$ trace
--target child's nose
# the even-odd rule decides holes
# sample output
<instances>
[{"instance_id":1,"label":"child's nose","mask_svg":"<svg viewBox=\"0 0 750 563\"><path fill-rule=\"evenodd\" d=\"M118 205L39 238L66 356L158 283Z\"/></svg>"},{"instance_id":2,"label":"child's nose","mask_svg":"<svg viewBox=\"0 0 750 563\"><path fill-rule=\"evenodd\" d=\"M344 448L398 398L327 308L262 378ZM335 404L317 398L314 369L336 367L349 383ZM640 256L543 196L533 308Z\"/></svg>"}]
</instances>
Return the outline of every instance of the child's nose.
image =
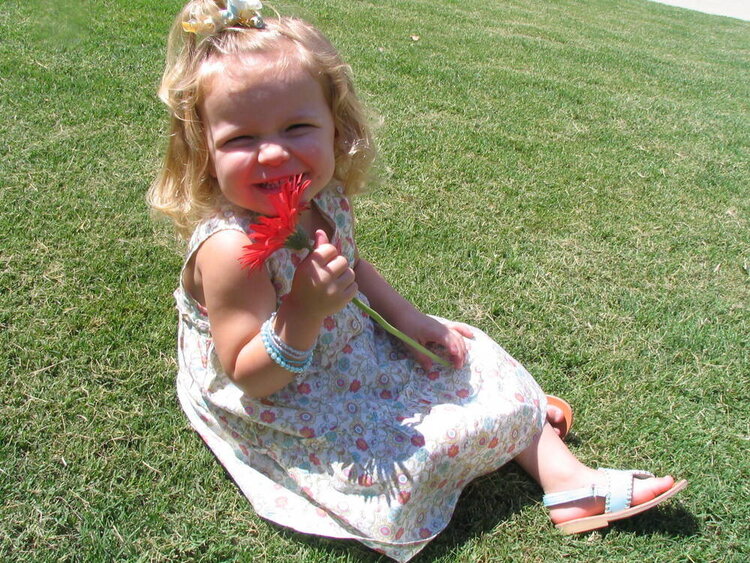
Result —
<instances>
[{"instance_id":1,"label":"child's nose","mask_svg":"<svg viewBox=\"0 0 750 563\"><path fill-rule=\"evenodd\" d=\"M258 163L270 166L277 166L285 162L289 159L289 154L283 145L276 142L265 142L259 147L258 158Z\"/></svg>"}]
</instances>

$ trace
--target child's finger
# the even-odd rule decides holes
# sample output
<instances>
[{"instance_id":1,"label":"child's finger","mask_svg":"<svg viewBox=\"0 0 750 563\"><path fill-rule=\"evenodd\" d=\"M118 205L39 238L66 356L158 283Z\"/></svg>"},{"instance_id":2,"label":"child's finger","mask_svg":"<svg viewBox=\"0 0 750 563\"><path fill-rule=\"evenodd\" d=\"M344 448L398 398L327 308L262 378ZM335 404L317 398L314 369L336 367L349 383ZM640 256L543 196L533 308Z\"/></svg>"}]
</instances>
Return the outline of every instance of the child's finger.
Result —
<instances>
[{"instance_id":1,"label":"child's finger","mask_svg":"<svg viewBox=\"0 0 750 563\"><path fill-rule=\"evenodd\" d=\"M456 350L451 352L451 358L454 369L461 369L465 363L466 357L466 348L463 346L459 346Z\"/></svg>"},{"instance_id":2,"label":"child's finger","mask_svg":"<svg viewBox=\"0 0 750 563\"><path fill-rule=\"evenodd\" d=\"M431 359L427 356L419 352L412 348L410 350L414 356L415 359L420 366L425 372L429 372L432 367L433 363Z\"/></svg>"},{"instance_id":3,"label":"child's finger","mask_svg":"<svg viewBox=\"0 0 750 563\"><path fill-rule=\"evenodd\" d=\"M330 272L330 267L340 256L337 250L331 244L326 244L317 248L316 248L308 255L307 259L316 265L318 267Z\"/></svg>"},{"instance_id":4,"label":"child's finger","mask_svg":"<svg viewBox=\"0 0 750 563\"><path fill-rule=\"evenodd\" d=\"M348 291L349 287L356 283L356 276L352 269L348 267L348 263L345 258L340 256L325 266L325 273L322 278L328 280L337 291Z\"/></svg>"},{"instance_id":5,"label":"child's finger","mask_svg":"<svg viewBox=\"0 0 750 563\"><path fill-rule=\"evenodd\" d=\"M324 231L319 230L315 232L314 241L314 247L308 256L307 259L323 266L340 256L338 249L330 243L327 236Z\"/></svg>"},{"instance_id":6,"label":"child's finger","mask_svg":"<svg viewBox=\"0 0 750 563\"><path fill-rule=\"evenodd\" d=\"M323 229L319 229L315 231L314 238L316 248L320 246L325 244L329 244L330 242L327 235Z\"/></svg>"},{"instance_id":7,"label":"child's finger","mask_svg":"<svg viewBox=\"0 0 750 563\"><path fill-rule=\"evenodd\" d=\"M462 323L448 323L447 326L462 336L468 339L474 339L474 335L469 326Z\"/></svg>"},{"instance_id":8,"label":"child's finger","mask_svg":"<svg viewBox=\"0 0 750 563\"><path fill-rule=\"evenodd\" d=\"M453 366L456 369L463 367L466 357L467 351L466 345L463 337L466 331L463 329L458 329L452 326L448 326L449 329L442 344L446 350Z\"/></svg>"},{"instance_id":9,"label":"child's finger","mask_svg":"<svg viewBox=\"0 0 750 563\"><path fill-rule=\"evenodd\" d=\"M344 256L337 254L324 265L326 270L335 278L339 277L343 274L351 269L348 262ZM353 270L350 274L354 275Z\"/></svg>"}]
</instances>

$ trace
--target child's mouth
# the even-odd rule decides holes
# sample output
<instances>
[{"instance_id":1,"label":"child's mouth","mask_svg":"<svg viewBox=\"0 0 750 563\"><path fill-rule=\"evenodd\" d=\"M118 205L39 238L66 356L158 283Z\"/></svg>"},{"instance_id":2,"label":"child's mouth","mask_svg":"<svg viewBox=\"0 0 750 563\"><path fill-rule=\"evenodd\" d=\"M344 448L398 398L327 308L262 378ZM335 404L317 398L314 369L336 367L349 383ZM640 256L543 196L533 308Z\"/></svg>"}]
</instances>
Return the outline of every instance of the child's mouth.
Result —
<instances>
[{"instance_id":1,"label":"child's mouth","mask_svg":"<svg viewBox=\"0 0 750 563\"><path fill-rule=\"evenodd\" d=\"M293 176L288 176L271 181L267 182L260 182L255 184L260 190L270 192L276 192L280 191L285 184L289 182L293 182L295 177Z\"/></svg>"}]
</instances>

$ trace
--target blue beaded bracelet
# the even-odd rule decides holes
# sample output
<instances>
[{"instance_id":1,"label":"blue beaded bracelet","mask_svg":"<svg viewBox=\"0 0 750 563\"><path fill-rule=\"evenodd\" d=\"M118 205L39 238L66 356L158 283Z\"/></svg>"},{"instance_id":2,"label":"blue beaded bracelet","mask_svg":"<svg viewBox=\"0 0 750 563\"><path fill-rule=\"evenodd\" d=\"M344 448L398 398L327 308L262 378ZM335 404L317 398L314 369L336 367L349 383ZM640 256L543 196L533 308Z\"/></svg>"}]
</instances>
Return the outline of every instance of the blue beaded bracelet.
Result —
<instances>
[{"instance_id":1,"label":"blue beaded bracelet","mask_svg":"<svg viewBox=\"0 0 750 563\"><path fill-rule=\"evenodd\" d=\"M277 365L290 372L297 374L304 372L310 365L312 361L313 347L305 351L296 349L290 346L281 339L276 333L273 327L276 314L274 312L271 317L263 323L260 333L265 349L269 356Z\"/></svg>"},{"instance_id":2,"label":"blue beaded bracelet","mask_svg":"<svg viewBox=\"0 0 750 563\"><path fill-rule=\"evenodd\" d=\"M267 333L270 337L276 348L280 349L287 358L294 360L304 360L310 355L312 348L308 350L299 350L292 347L282 340L278 335L273 328L275 324L276 313L274 311L268 321L269 325L269 328Z\"/></svg>"},{"instance_id":3,"label":"blue beaded bracelet","mask_svg":"<svg viewBox=\"0 0 750 563\"><path fill-rule=\"evenodd\" d=\"M272 338L267 333L267 331L263 331L262 334L263 343L267 353L276 364L288 371L297 374L302 373L308 366L313 356L310 356L307 360L301 361L290 360L284 356L282 351L276 346Z\"/></svg>"}]
</instances>

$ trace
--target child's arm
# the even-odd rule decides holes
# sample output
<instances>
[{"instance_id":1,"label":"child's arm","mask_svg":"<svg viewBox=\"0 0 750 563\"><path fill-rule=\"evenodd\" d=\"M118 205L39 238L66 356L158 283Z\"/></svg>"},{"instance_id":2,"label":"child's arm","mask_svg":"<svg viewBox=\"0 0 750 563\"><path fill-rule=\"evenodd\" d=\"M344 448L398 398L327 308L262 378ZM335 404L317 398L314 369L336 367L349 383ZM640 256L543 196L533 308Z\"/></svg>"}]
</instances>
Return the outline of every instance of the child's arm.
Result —
<instances>
[{"instance_id":1,"label":"child's arm","mask_svg":"<svg viewBox=\"0 0 750 563\"><path fill-rule=\"evenodd\" d=\"M452 364L457 370L463 366L466 356L466 346L462 337L473 338L469 328L459 323L451 323L447 326L422 313L394 289L368 261L359 258L354 268L359 289L366 295L372 307L394 326L415 340L424 345L431 343L441 346ZM426 371L430 369L432 362L427 356L414 351L415 358Z\"/></svg>"},{"instance_id":2,"label":"child's arm","mask_svg":"<svg viewBox=\"0 0 750 563\"><path fill-rule=\"evenodd\" d=\"M241 267L239 260L248 241L245 235L236 231L222 231L209 238L197 252L193 278L193 284L203 296L208 313L212 335L220 363L231 380L251 397L264 397L282 388L292 381L293 374L278 366L267 354L259 333L261 326L275 309L276 294L265 269L251 272ZM357 292L354 273L321 231L316 237L316 247L297 268L291 291L278 310L275 325L277 334L289 345L298 349L308 349L315 343L324 318L344 307Z\"/></svg>"}]
</instances>

